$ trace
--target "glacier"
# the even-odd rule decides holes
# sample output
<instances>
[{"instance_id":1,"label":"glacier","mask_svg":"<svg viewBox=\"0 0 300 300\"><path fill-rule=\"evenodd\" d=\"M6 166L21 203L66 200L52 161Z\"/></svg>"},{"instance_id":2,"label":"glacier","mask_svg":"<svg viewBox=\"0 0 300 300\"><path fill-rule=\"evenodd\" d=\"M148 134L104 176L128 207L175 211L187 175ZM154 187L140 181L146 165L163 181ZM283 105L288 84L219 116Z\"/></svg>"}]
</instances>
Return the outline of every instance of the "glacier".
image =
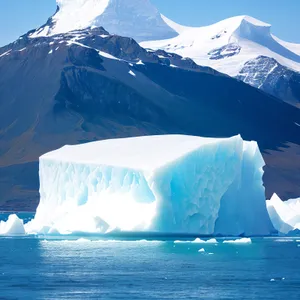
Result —
<instances>
[{"instance_id":1,"label":"glacier","mask_svg":"<svg viewBox=\"0 0 300 300\"><path fill-rule=\"evenodd\" d=\"M300 198L295 199L291 199L285 202L281 200L277 194L274 194L270 200L267 200L267 208L272 222L275 228L278 232L283 234L287 234L293 231L300 230Z\"/></svg>"},{"instance_id":2,"label":"glacier","mask_svg":"<svg viewBox=\"0 0 300 300\"><path fill-rule=\"evenodd\" d=\"M106 140L72 146L65 146L40 157L39 171L40 179L40 202L34 220L25 225L26 233L49 234L96 233L103 234L117 231L198 234L243 235L267 235L274 230L267 211L262 179L264 162L256 142L246 142L239 136L228 138L205 138L181 135L164 135Z\"/></svg>"}]
</instances>

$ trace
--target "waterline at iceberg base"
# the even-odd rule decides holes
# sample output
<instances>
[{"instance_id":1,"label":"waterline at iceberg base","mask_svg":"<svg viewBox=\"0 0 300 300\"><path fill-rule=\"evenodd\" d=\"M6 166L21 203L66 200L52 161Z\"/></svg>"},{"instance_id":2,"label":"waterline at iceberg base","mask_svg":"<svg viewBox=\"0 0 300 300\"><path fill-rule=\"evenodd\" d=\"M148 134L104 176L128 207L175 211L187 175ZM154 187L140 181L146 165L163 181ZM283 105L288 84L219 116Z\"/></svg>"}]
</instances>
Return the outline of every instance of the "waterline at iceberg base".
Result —
<instances>
[{"instance_id":1,"label":"waterline at iceberg base","mask_svg":"<svg viewBox=\"0 0 300 300\"><path fill-rule=\"evenodd\" d=\"M73 146L67 146L44 155L40 159L40 202L34 220L24 225L27 234L63 235L76 233L103 234L115 232L145 232L173 234L230 235L268 235L275 231L267 211L262 179L264 162L256 143L243 141L239 135L231 138L218 139L179 135L165 135L108 140Z\"/></svg>"}]
</instances>

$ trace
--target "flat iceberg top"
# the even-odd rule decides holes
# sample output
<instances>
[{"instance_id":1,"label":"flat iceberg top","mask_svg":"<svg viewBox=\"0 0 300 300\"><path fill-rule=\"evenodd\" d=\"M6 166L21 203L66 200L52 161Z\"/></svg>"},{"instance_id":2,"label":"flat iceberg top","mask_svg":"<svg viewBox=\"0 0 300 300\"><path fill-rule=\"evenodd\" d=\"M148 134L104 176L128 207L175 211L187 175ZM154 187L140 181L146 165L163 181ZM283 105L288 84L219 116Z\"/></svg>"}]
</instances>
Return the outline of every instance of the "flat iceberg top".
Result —
<instances>
[{"instance_id":1,"label":"flat iceberg top","mask_svg":"<svg viewBox=\"0 0 300 300\"><path fill-rule=\"evenodd\" d=\"M229 139L211 138L205 138L193 136L179 135L158 135L156 136L150 136L129 138L113 139L72 146L68 145L44 155L39 159L46 160L50 160L68 162L74 162L80 164L90 164L125 167L126 168L144 170L153 170L176 160L188 153L207 145L215 143L233 141L237 139L242 140L239 135Z\"/></svg>"}]
</instances>

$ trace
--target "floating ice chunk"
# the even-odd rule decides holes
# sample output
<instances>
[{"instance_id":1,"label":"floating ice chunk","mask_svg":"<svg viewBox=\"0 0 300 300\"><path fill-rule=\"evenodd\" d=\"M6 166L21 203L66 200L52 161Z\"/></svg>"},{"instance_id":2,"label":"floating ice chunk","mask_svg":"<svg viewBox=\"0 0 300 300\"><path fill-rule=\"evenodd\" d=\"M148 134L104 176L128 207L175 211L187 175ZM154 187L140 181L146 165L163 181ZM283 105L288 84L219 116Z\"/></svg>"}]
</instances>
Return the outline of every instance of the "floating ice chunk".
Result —
<instances>
[{"instance_id":1,"label":"floating ice chunk","mask_svg":"<svg viewBox=\"0 0 300 300\"><path fill-rule=\"evenodd\" d=\"M223 243L236 244L251 244L252 242L253 241L249 238L240 238L242 239L232 240L227 240L223 241Z\"/></svg>"},{"instance_id":2,"label":"floating ice chunk","mask_svg":"<svg viewBox=\"0 0 300 300\"><path fill-rule=\"evenodd\" d=\"M199 252L205 252L205 250L206 249L202 248L197 251Z\"/></svg>"},{"instance_id":3,"label":"floating ice chunk","mask_svg":"<svg viewBox=\"0 0 300 300\"><path fill-rule=\"evenodd\" d=\"M284 242L285 243L290 242L294 242L294 240L292 239L276 239L275 242Z\"/></svg>"},{"instance_id":4,"label":"floating ice chunk","mask_svg":"<svg viewBox=\"0 0 300 300\"><path fill-rule=\"evenodd\" d=\"M204 240L202 240L198 238L197 238L193 241L191 242L194 243L205 243L212 244L216 244L218 243L216 239L212 238L214 239Z\"/></svg>"},{"instance_id":5,"label":"floating ice chunk","mask_svg":"<svg viewBox=\"0 0 300 300\"><path fill-rule=\"evenodd\" d=\"M7 221L6 222L2 221L0 223L0 235L23 235L25 234L24 223L23 225L23 220L19 219L17 215L14 214L9 216Z\"/></svg>"},{"instance_id":6,"label":"floating ice chunk","mask_svg":"<svg viewBox=\"0 0 300 300\"><path fill-rule=\"evenodd\" d=\"M144 65L143 61L141 60L140 60L135 64L140 65Z\"/></svg>"},{"instance_id":7,"label":"floating ice chunk","mask_svg":"<svg viewBox=\"0 0 300 300\"><path fill-rule=\"evenodd\" d=\"M300 230L300 198L296 199L292 199L284 202L279 198L277 194L274 194L271 199L266 201L267 203L267 209L274 227L281 233L286 234L291 231L296 230Z\"/></svg>"},{"instance_id":8,"label":"floating ice chunk","mask_svg":"<svg viewBox=\"0 0 300 300\"><path fill-rule=\"evenodd\" d=\"M81 238L75 241L78 243L84 243L91 242L91 240L83 238Z\"/></svg>"},{"instance_id":9,"label":"floating ice chunk","mask_svg":"<svg viewBox=\"0 0 300 300\"><path fill-rule=\"evenodd\" d=\"M52 54L53 52L52 48L48 53L48 54Z\"/></svg>"},{"instance_id":10,"label":"floating ice chunk","mask_svg":"<svg viewBox=\"0 0 300 300\"><path fill-rule=\"evenodd\" d=\"M200 239L201 238L197 238L193 241L190 242L193 243L204 243L206 242Z\"/></svg>"},{"instance_id":11,"label":"floating ice chunk","mask_svg":"<svg viewBox=\"0 0 300 300\"><path fill-rule=\"evenodd\" d=\"M214 239L210 239L206 241L205 242L205 243L212 244L217 244L218 243L216 239L212 238Z\"/></svg>"},{"instance_id":12,"label":"floating ice chunk","mask_svg":"<svg viewBox=\"0 0 300 300\"><path fill-rule=\"evenodd\" d=\"M167 135L108 140L73 146L67 146L44 155L40 159L40 188L41 200L34 220L25 227L28 232L38 232L42 230L54 228L62 234L75 232L106 233L116 229L120 231L148 231L152 232L205 234L209 235L218 234L226 235L231 234L269 234L273 229L267 212L262 181L262 168L264 163L256 143L243 141L240 136L224 139L205 138L180 135ZM217 240L208 240L213 244Z\"/></svg>"}]
</instances>

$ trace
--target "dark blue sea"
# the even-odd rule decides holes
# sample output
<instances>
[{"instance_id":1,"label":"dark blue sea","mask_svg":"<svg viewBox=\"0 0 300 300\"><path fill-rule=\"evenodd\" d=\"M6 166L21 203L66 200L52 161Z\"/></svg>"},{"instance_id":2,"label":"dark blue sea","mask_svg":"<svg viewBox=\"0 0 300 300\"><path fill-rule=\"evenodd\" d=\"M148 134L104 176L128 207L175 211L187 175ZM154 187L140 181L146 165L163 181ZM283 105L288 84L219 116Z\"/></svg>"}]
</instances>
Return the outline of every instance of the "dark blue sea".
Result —
<instances>
[{"instance_id":1,"label":"dark blue sea","mask_svg":"<svg viewBox=\"0 0 300 300\"><path fill-rule=\"evenodd\" d=\"M218 239L218 244L178 243L174 243L174 238L167 237L154 241L127 239L121 240L102 240L98 238L80 238L12 237L0 237L0 299L148 299L300 299L300 238L253 238L251 244L223 244L224 239ZM21 217L30 219L30 215L22 214Z\"/></svg>"}]
</instances>

